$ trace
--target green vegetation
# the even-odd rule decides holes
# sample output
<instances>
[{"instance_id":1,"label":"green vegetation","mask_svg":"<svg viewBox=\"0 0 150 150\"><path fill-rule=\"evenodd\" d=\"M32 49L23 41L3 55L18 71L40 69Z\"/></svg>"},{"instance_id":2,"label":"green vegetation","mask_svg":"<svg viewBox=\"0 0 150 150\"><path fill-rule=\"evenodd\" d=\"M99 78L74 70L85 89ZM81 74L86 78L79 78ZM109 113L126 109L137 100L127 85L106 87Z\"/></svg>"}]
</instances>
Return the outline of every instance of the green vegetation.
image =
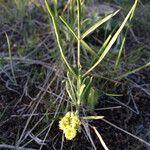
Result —
<instances>
[{"instance_id":1,"label":"green vegetation","mask_svg":"<svg viewBox=\"0 0 150 150\"><path fill-rule=\"evenodd\" d=\"M124 144L129 149L141 149L150 146L147 141L148 135L144 134L148 131L148 127L144 125L147 120L148 108L148 100L150 95L149 86L150 79L149 74L150 63L149 42L150 37L146 32L150 32L148 26L148 14L146 8L140 23L139 18L140 16L138 12L145 6L150 5L147 1L142 2L137 0L133 2L113 0L107 0L102 3L98 1L72 0L59 1L55 0L51 1L17 0L13 0L9 2L1 0L0 4L0 39L0 106L0 148L5 149L13 148L20 149L98 149L116 149L116 144L118 149L124 149ZM140 33L148 35L139 36Z\"/></svg>"}]
</instances>

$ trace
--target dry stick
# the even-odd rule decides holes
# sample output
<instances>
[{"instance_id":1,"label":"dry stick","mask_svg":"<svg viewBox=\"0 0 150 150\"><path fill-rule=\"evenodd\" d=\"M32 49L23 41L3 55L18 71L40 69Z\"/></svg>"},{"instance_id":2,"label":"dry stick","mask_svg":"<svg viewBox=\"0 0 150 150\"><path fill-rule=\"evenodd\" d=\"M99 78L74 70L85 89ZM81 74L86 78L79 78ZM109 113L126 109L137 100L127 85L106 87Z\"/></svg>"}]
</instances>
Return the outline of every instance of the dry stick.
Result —
<instances>
[{"instance_id":1,"label":"dry stick","mask_svg":"<svg viewBox=\"0 0 150 150\"><path fill-rule=\"evenodd\" d=\"M110 107L100 108L94 109L97 111L106 110L119 109L123 107L121 106L113 106L115 107ZM11 117L27 117L31 116L31 114L23 114L21 115L11 115ZM32 114L34 116L39 116L37 117L42 116L46 115L44 114L46 113L34 113L36 114ZM56 113L52 112L54 113L47 113L47 115L53 115ZM65 114L65 112L58 112L58 114ZM67 101L68 100L64 99L65 100ZM89 111L87 110L86 110L84 111Z\"/></svg>"},{"instance_id":2,"label":"dry stick","mask_svg":"<svg viewBox=\"0 0 150 150\"><path fill-rule=\"evenodd\" d=\"M27 128L30 121L32 117L32 113L33 115L38 106L40 102L44 96L46 92L45 92L47 89L48 91L48 89L53 81L54 81L55 77L54 77L49 84L48 84L46 89L42 95L41 96L35 106L30 117L29 117L23 130L19 140L18 141L16 146L20 146L19 145L22 141L22 139ZM49 79L50 75L50 73L47 77L43 86L45 86L47 83ZM43 92L41 91L40 91L37 97L38 99L39 95Z\"/></svg>"},{"instance_id":3,"label":"dry stick","mask_svg":"<svg viewBox=\"0 0 150 150\"><path fill-rule=\"evenodd\" d=\"M16 93L19 95L21 94L17 91L18 90L13 89L10 87L9 86L9 80L8 82L7 80L5 85L7 89Z\"/></svg>"},{"instance_id":4,"label":"dry stick","mask_svg":"<svg viewBox=\"0 0 150 150\"><path fill-rule=\"evenodd\" d=\"M55 139L58 137L59 133L57 133L52 139L52 143L51 150L53 147L53 150L56 150L55 145L57 145L58 139Z\"/></svg>"},{"instance_id":5,"label":"dry stick","mask_svg":"<svg viewBox=\"0 0 150 150\"><path fill-rule=\"evenodd\" d=\"M132 100L133 106L136 113L137 114L139 114L140 113L137 105L135 101L131 91L129 91L129 94L131 99L129 100Z\"/></svg>"},{"instance_id":6,"label":"dry stick","mask_svg":"<svg viewBox=\"0 0 150 150\"><path fill-rule=\"evenodd\" d=\"M133 87L136 88L140 89L142 91L149 96L150 96L150 92L146 89L141 86L143 85L140 85L135 82L131 80L126 77L125 79L130 82L131 82Z\"/></svg>"},{"instance_id":7,"label":"dry stick","mask_svg":"<svg viewBox=\"0 0 150 150\"><path fill-rule=\"evenodd\" d=\"M94 150L98 150L97 149L91 136L89 128L88 123L83 122L82 124L84 128L89 139L92 145Z\"/></svg>"},{"instance_id":8,"label":"dry stick","mask_svg":"<svg viewBox=\"0 0 150 150\"><path fill-rule=\"evenodd\" d=\"M24 114L22 115L11 115L11 117L27 117L32 116L30 115L32 114ZM37 117L41 116L45 116L45 114L46 113L37 113L31 115L33 116L39 116ZM56 113L47 113L46 115L54 115ZM60 112L59 114L61 114ZM62 113L63 115L63 112Z\"/></svg>"},{"instance_id":9,"label":"dry stick","mask_svg":"<svg viewBox=\"0 0 150 150\"><path fill-rule=\"evenodd\" d=\"M45 127L41 132L36 135L37 137L41 134L47 129L49 128L49 125ZM23 148L24 147L33 141L33 139L30 140L21 147Z\"/></svg>"},{"instance_id":10,"label":"dry stick","mask_svg":"<svg viewBox=\"0 0 150 150\"><path fill-rule=\"evenodd\" d=\"M22 141L28 137L26 136L29 136L36 127L36 125L37 127L39 123L44 119L45 115L43 115L36 123L27 133L25 136Z\"/></svg>"},{"instance_id":11,"label":"dry stick","mask_svg":"<svg viewBox=\"0 0 150 150\"><path fill-rule=\"evenodd\" d=\"M50 63L46 63L42 61L38 60L29 59L25 58L13 57L12 56L11 60L15 61L19 61L21 63L30 64L31 65L36 64L37 65L41 65L46 68L50 69L54 69L52 70L55 71L57 70L55 69L48 64ZM8 57L3 57L3 60L7 60L5 61L10 60L10 58Z\"/></svg>"},{"instance_id":12,"label":"dry stick","mask_svg":"<svg viewBox=\"0 0 150 150\"><path fill-rule=\"evenodd\" d=\"M68 1L64 8L63 7L63 12L62 10L61 16L64 16L64 14L68 7L72 1L73 0L68 0Z\"/></svg>"},{"instance_id":13,"label":"dry stick","mask_svg":"<svg viewBox=\"0 0 150 150\"><path fill-rule=\"evenodd\" d=\"M110 98L117 102L123 106L127 108L133 112L137 114L139 114L139 113L136 109L136 111L132 108L124 103L120 101L116 98L114 97L112 97ZM133 103L134 103L134 102L133 101ZM135 103L135 105L136 105L136 104Z\"/></svg>"},{"instance_id":14,"label":"dry stick","mask_svg":"<svg viewBox=\"0 0 150 150\"><path fill-rule=\"evenodd\" d=\"M63 91L59 104L56 110L55 114L53 118L54 118L49 126L49 128L43 140L43 142L41 145L41 146L39 150L41 150L43 146L43 143L44 143L49 133L54 122L57 115L57 113L60 107L61 103L63 99L64 93L64 91Z\"/></svg>"},{"instance_id":15,"label":"dry stick","mask_svg":"<svg viewBox=\"0 0 150 150\"><path fill-rule=\"evenodd\" d=\"M108 124L112 126L125 133L140 141L148 146L150 146L150 143L149 143L144 140L140 138L135 135L134 135L131 133L121 128L110 122L105 119L100 119L102 120Z\"/></svg>"},{"instance_id":16,"label":"dry stick","mask_svg":"<svg viewBox=\"0 0 150 150\"><path fill-rule=\"evenodd\" d=\"M96 127L92 127L99 139L102 145L105 150L109 150L105 143L100 134L97 130Z\"/></svg>"},{"instance_id":17,"label":"dry stick","mask_svg":"<svg viewBox=\"0 0 150 150\"><path fill-rule=\"evenodd\" d=\"M64 134L62 134L62 138L61 145L61 150L63 150L64 137Z\"/></svg>"},{"instance_id":18,"label":"dry stick","mask_svg":"<svg viewBox=\"0 0 150 150\"><path fill-rule=\"evenodd\" d=\"M23 97L25 94L27 90L27 85L29 80L29 76L24 86L23 91L20 97L14 106L15 107L21 102Z\"/></svg>"},{"instance_id":19,"label":"dry stick","mask_svg":"<svg viewBox=\"0 0 150 150\"><path fill-rule=\"evenodd\" d=\"M6 76L8 77L9 80L12 81L13 84L13 81L10 75L7 73L7 70L9 70L9 69L6 70L5 67L7 68L6 66L10 66L10 65L5 65L5 67L0 66L0 74L5 73Z\"/></svg>"},{"instance_id":20,"label":"dry stick","mask_svg":"<svg viewBox=\"0 0 150 150\"><path fill-rule=\"evenodd\" d=\"M98 150L97 149L91 136L90 130L89 127L88 120L84 120L86 121L82 120L83 123L82 124L84 128L88 138L90 141L92 145L94 150ZM84 116L86 116L86 112L84 110L83 114L84 112Z\"/></svg>"},{"instance_id":21,"label":"dry stick","mask_svg":"<svg viewBox=\"0 0 150 150\"><path fill-rule=\"evenodd\" d=\"M115 107L110 107L100 108L94 109L98 111L104 110L106 110L119 109L123 107L121 106L113 106Z\"/></svg>"},{"instance_id":22,"label":"dry stick","mask_svg":"<svg viewBox=\"0 0 150 150\"><path fill-rule=\"evenodd\" d=\"M58 99L59 98L61 98L59 93L59 95L58 95L51 91L47 90L47 94L48 93L54 96ZM40 86L36 87L41 90L45 90L41 87ZM68 99L64 98L65 101L68 101ZM64 79L64 78L63 77L63 79Z\"/></svg>"},{"instance_id":23,"label":"dry stick","mask_svg":"<svg viewBox=\"0 0 150 150\"><path fill-rule=\"evenodd\" d=\"M45 145L47 144L43 142L43 140L37 137L32 133L31 134L30 132L29 137L35 141L33 142L35 142L40 145L43 143Z\"/></svg>"},{"instance_id":24,"label":"dry stick","mask_svg":"<svg viewBox=\"0 0 150 150\"><path fill-rule=\"evenodd\" d=\"M11 145L4 144L0 144L0 149L10 149L15 150L17 148L15 146ZM35 150L37 149L26 148L18 147L18 149L16 150Z\"/></svg>"},{"instance_id":25,"label":"dry stick","mask_svg":"<svg viewBox=\"0 0 150 150\"><path fill-rule=\"evenodd\" d=\"M45 127L41 132L36 135L37 138L40 134L41 134L47 129L51 126L49 125ZM31 139L31 140L24 144L22 147L24 147L29 144L29 143L33 141L33 139ZM59 96L63 93L60 93L60 95L56 98L58 99L60 98L63 99ZM53 113L56 114L56 113L57 112ZM54 120L54 119L53 118L53 120Z\"/></svg>"}]
</instances>

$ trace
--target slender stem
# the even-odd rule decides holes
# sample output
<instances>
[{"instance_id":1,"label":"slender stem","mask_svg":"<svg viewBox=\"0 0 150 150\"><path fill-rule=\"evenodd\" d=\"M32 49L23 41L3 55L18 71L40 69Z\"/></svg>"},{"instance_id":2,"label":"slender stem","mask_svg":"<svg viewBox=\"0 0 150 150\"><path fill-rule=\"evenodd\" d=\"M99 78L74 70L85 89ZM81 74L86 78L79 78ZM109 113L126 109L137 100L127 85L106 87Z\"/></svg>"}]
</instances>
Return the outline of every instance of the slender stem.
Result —
<instances>
[{"instance_id":1,"label":"slender stem","mask_svg":"<svg viewBox=\"0 0 150 150\"><path fill-rule=\"evenodd\" d=\"M52 11L47 1L48 0L45 0L45 4L49 14L51 16L54 28L57 41L60 52L63 60L70 71L74 76L75 74L72 68L66 58L63 51L62 42L60 36L60 32L59 31L57 22L53 12Z\"/></svg>"},{"instance_id":2,"label":"slender stem","mask_svg":"<svg viewBox=\"0 0 150 150\"><path fill-rule=\"evenodd\" d=\"M77 61L78 65L78 70L79 70L81 66L80 65L80 34L81 20L81 4L80 0L77 0L77 4L78 14L77 13L78 17L78 40L77 53L78 63Z\"/></svg>"},{"instance_id":3,"label":"slender stem","mask_svg":"<svg viewBox=\"0 0 150 150\"><path fill-rule=\"evenodd\" d=\"M10 42L9 38L6 32L5 31L5 35L7 40L9 55L10 61L11 70L13 78L15 84L17 84L17 83L14 71L12 59L12 55L11 51Z\"/></svg>"},{"instance_id":4,"label":"slender stem","mask_svg":"<svg viewBox=\"0 0 150 150\"><path fill-rule=\"evenodd\" d=\"M54 12L56 17L58 17L57 4L58 6L58 0L53 0L54 6Z\"/></svg>"},{"instance_id":5,"label":"slender stem","mask_svg":"<svg viewBox=\"0 0 150 150\"><path fill-rule=\"evenodd\" d=\"M78 37L77 41L78 39L77 46L77 62L78 70L77 85L77 89L78 93L77 98L77 103L78 107L77 109L79 112L79 108L81 103L80 95L79 93L80 91L79 90L81 86L81 82L80 69L81 65L80 64L80 33L81 19L81 4L80 0L77 0L77 11L78 25Z\"/></svg>"}]
</instances>

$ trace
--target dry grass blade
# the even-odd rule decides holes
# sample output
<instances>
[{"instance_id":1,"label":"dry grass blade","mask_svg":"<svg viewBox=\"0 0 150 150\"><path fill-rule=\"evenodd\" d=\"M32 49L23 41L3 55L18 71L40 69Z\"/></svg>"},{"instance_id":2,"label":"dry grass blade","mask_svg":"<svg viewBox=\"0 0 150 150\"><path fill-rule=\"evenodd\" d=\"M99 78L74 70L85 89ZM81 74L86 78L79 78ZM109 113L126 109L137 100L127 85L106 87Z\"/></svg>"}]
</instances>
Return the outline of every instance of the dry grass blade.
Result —
<instances>
[{"instance_id":1,"label":"dry grass blade","mask_svg":"<svg viewBox=\"0 0 150 150\"><path fill-rule=\"evenodd\" d=\"M104 118L104 116L86 116L84 117L80 117L83 119L88 120L93 119L91 120L96 120Z\"/></svg>"},{"instance_id":2,"label":"dry grass blade","mask_svg":"<svg viewBox=\"0 0 150 150\"><path fill-rule=\"evenodd\" d=\"M117 98L113 97L111 97L111 99L117 102L121 105L127 108L133 112L137 114L139 114L139 112L135 102L132 100L134 107L135 108L132 108L119 100Z\"/></svg>"},{"instance_id":3,"label":"dry grass blade","mask_svg":"<svg viewBox=\"0 0 150 150\"><path fill-rule=\"evenodd\" d=\"M112 126L125 133L136 139L145 144L148 146L150 146L150 143L149 143L144 140L140 138L135 135L134 135L131 133L117 126L110 122L105 119L102 119L103 121Z\"/></svg>"},{"instance_id":4,"label":"dry grass blade","mask_svg":"<svg viewBox=\"0 0 150 150\"><path fill-rule=\"evenodd\" d=\"M96 127L92 127L99 139L102 145L105 150L109 150L105 143L100 134L97 130Z\"/></svg>"},{"instance_id":5,"label":"dry grass blade","mask_svg":"<svg viewBox=\"0 0 150 150\"><path fill-rule=\"evenodd\" d=\"M11 150L12 148L12 150L16 149L16 146L4 144L0 144L0 149L4 149L2 150L6 149L4 150L8 149ZM18 150L35 150L37 149L27 148L18 147Z\"/></svg>"},{"instance_id":6,"label":"dry grass blade","mask_svg":"<svg viewBox=\"0 0 150 150\"><path fill-rule=\"evenodd\" d=\"M9 37L8 36L6 32L5 34L7 41L9 54L10 62L11 68L13 79L15 83L16 85L17 83L14 71L12 60L11 50Z\"/></svg>"},{"instance_id":7,"label":"dry grass blade","mask_svg":"<svg viewBox=\"0 0 150 150\"><path fill-rule=\"evenodd\" d=\"M54 122L56 117L61 105L61 103L63 99L64 95L64 90L60 99L60 102L59 103L56 111L52 121L50 124L46 134L43 140L45 142L46 139L49 133ZM42 150L43 146L43 145L42 143L39 150Z\"/></svg>"},{"instance_id":8,"label":"dry grass blade","mask_svg":"<svg viewBox=\"0 0 150 150\"><path fill-rule=\"evenodd\" d=\"M94 150L98 150L97 149L95 145L91 136L89 127L87 122L84 122L82 123L88 137L92 145Z\"/></svg>"},{"instance_id":9,"label":"dry grass blade","mask_svg":"<svg viewBox=\"0 0 150 150\"><path fill-rule=\"evenodd\" d=\"M56 77L55 76L47 86L48 79L49 81L50 74L48 74L45 81L44 86L44 88L46 84L47 85L46 89L43 93L42 89L37 96L38 99L39 97L39 99L34 107L33 112L32 110L31 116L28 117L30 118L28 118L24 128L19 139L16 144L16 147L19 147L20 143L21 143L24 136L26 130L31 120L33 115L37 108L40 102L46 93L46 92L50 86L54 81Z\"/></svg>"}]
</instances>

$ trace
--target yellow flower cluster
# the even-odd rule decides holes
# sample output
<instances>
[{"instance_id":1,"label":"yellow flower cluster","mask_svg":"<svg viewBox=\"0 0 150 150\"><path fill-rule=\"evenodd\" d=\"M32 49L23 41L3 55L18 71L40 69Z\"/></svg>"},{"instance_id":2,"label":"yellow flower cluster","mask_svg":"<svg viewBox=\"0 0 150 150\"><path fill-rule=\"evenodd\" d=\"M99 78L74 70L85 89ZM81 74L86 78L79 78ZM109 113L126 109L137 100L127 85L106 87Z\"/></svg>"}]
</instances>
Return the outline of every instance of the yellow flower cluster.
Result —
<instances>
[{"instance_id":1,"label":"yellow flower cluster","mask_svg":"<svg viewBox=\"0 0 150 150\"><path fill-rule=\"evenodd\" d=\"M80 127L81 123L81 122L78 115L74 112L67 112L65 116L59 121L59 128L64 132L66 139L71 140L76 136L78 128Z\"/></svg>"}]
</instances>

